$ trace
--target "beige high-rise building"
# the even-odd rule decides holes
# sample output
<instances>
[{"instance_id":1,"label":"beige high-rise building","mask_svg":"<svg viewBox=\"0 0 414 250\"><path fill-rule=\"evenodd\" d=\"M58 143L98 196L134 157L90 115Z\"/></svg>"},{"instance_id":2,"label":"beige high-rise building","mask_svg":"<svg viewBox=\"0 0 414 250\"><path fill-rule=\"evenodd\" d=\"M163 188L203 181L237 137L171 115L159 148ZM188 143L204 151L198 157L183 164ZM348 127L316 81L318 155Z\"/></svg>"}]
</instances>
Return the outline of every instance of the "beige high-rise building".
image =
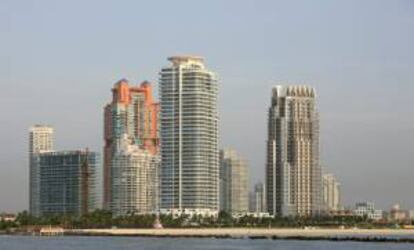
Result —
<instances>
[{"instance_id":1,"label":"beige high-rise building","mask_svg":"<svg viewBox=\"0 0 414 250\"><path fill-rule=\"evenodd\" d=\"M53 151L54 145L54 130L51 126L45 125L35 125L30 128L29 133L29 210L31 214L35 216L39 216L39 206L40 198L39 194L40 190L39 181L39 158L38 156L40 153Z\"/></svg>"},{"instance_id":2,"label":"beige high-rise building","mask_svg":"<svg viewBox=\"0 0 414 250\"><path fill-rule=\"evenodd\" d=\"M268 118L267 161L266 172L266 187L268 212L274 216L310 216L319 214L322 209L322 197L321 170L319 162L319 120L316 105L316 94L313 88L306 86L277 86L272 89L271 105L269 109Z\"/></svg>"},{"instance_id":3,"label":"beige high-rise building","mask_svg":"<svg viewBox=\"0 0 414 250\"><path fill-rule=\"evenodd\" d=\"M225 149L220 151L220 210L226 211L230 213L236 214L245 213L249 212L249 196L248 192L249 182L249 174L247 161L238 153L234 150L230 149Z\"/></svg>"},{"instance_id":4,"label":"beige high-rise building","mask_svg":"<svg viewBox=\"0 0 414 250\"><path fill-rule=\"evenodd\" d=\"M340 184L332 174L324 174L322 179L323 185L323 199L325 207L325 208L328 212L331 211L336 211L341 209L341 205L340 198L341 200L340 189Z\"/></svg>"}]
</instances>

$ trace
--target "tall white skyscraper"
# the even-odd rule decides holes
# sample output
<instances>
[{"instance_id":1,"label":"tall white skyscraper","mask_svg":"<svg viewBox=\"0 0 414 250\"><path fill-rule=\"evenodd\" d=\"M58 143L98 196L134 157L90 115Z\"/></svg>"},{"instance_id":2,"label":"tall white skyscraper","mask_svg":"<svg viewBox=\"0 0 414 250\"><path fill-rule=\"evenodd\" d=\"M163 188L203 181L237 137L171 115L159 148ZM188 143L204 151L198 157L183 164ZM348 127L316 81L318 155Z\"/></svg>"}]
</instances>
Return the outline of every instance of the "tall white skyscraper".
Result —
<instances>
[{"instance_id":1,"label":"tall white skyscraper","mask_svg":"<svg viewBox=\"0 0 414 250\"><path fill-rule=\"evenodd\" d=\"M220 152L220 210L235 214L246 213L249 211L249 197L248 193L249 181L249 175L247 161L238 153L234 150L230 149L225 149Z\"/></svg>"},{"instance_id":2,"label":"tall white skyscraper","mask_svg":"<svg viewBox=\"0 0 414 250\"><path fill-rule=\"evenodd\" d=\"M340 184L336 179L334 175L330 174L324 174L322 179L323 181L323 199L326 211L336 211L341 209L340 198L341 198L340 191Z\"/></svg>"},{"instance_id":3,"label":"tall white skyscraper","mask_svg":"<svg viewBox=\"0 0 414 250\"><path fill-rule=\"evenodd\" d=\"M310 216L320 214L322 207L322 195L321 170L319 162L319 122L318 113L316 108L315 91L313 88L306 86L277 86L272 89L271 104L268 115L267 165L266 170L266 186L268 211L271 215L278 216Z\"/></svg>"},{"instance_id":4,"label":"tall white skyscraper","mask_svg":"<svg viewBox=\"0 0 414 250\"><path fill-rule=\"evenodd\" d=\"M29 133L29 210L32 215L39 216L39 201L40 197L39 194L40 190L39 183L39 161L38 154L45 152L49 152L53 150L54 146L54 130L51 126L43 125L35 125L30 128Z\"/></svg>"},{"instance_id":5,"label":"tall white skyscraper","mask_svg":"<svg viewBox=\"0 0 414 250\"><path fill-rule=\"evenodd\" d=\"M161 152L161 212L165 213L182 214L216 215L218 213L219 171L218 124L217 100L218 86L215 74L206 68L202 58L193 56L176 56L168 58L171 64L161 70L159 83L161 104L160 112Z\"/></svg>"}]
</instances>

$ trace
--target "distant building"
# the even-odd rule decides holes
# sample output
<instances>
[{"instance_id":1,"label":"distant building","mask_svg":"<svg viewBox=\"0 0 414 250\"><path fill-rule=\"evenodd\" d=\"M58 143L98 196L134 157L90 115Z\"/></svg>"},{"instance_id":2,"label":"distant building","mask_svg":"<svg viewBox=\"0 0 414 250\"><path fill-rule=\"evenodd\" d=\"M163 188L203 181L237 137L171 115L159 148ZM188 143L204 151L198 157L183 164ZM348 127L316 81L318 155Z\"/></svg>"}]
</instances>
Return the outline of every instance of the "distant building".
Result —
<instances>
[{"instance_id":1,"label":"distant building","mask_svg":"<svg viewBox=\"0 0 414 250\"><path fill-rule=\"evenodd\" d=\"M323 185L323 199L326 210L329 212L340 210L341 210L341 193L340 184L332 174L324 174L322 179Z\"/></svg>"},{"instance_id":2,"label":"distant building","mask_svg":"<svg viewBox=\"0 0 414 250\"><path fill-rule=\"evenodd\" d=\"M319 161L319 119L316 102L316 94L313 88L306 86L275 86L272 90L271 105L269 109L268 116L267 160L266 169L266 187L268 212L274 216L311 216L320 214L323 206L322 197L321 169Z\"/></svg>"},{"instance_id":3,"label":"distant building","mask_svg":"<svg viewBox=\"0 0 414 250\"><path fill-rule=\"evenodd\" d=\"M54 148L54 130L51 126L45 125L35 125L29 129L29 210L30 214L35 216L39 216L39 185L39 181L38 154L52 151Z\"/></svg>"},{"instance_id":4,"label":"distant building","mask_svg":"<svg viewBox=\"0 0 414 250\"><path fill-rule=\"evenodd\" d=\"M248 181L248 168L247 163L235 150L229 149L225 149L220 151L220 210L226 211L233 214L245 214L249 212L248 187L249 186Z\"/></svg>"},{"instance_id":5,"label":"distant building","mask_svg":"<svg viewBox=\"0 0 414 250\"><path fill-rule=\"evenodd\" d=\"M378 209L375 209L374 203L370 202L359 202L361 203L356 203L355 208L353 211L354 215L358 216L365 217L372 220L379 220L383 219L383 211Z\"/></svg>"},{"instance_id":6,"label":"distant building","mask_svg":"<svg viewBox=\"0 0 414 250\"><path fill-rule=\"evenodd\" d=\"M16 220L17 216L14 214L5 213L1 213L0 216L0 221L10 222L14 222Z\"/></svg>"},{"instance_id":7,"label":"distant building","mask_svg":"<svg viewBox=\"0 0 414 250\"><path fill-rule=\"evenodd\" d=\"M265 185L261 182L256 184L255 183L253 195L252 197L253 201L253 208L252 212L257 213L263 213L267 212L266 209Z\"/></svg>"},{"instance_id":8,"label":"distant building","mask_svg":"<svg viewBox=\"0 0 414 250\"><path fill-rule=\"evenodd\" d=\"M249 197L249 211L250 213L254 213L255 209L255 203L254 194L254 190L250 190L248 195ZM221 201L220 202L221 204Z\"/></svg>"},{"instance_id":9,"label":"distant building","mask_svg":"<svg viewBox=\"0 0 414 250\"><path fill-rule=\"evenodd\" d=\"M104 139L105 143L104 148L104 180L103 201L105 209L110 209L111 203L111 192L112 188L111 167L113 163L113 158L116 153L118 147L117 143L127 133L131 145L135 145L148 152L153 155L159 154L159 103L154 101L151 84L146 81L137 86L131 85L127 80L123 79L116 83L112 89L112 101L104 107ZM154 182L158 180L148 180L148 182Z\"/></svg>"},{"instance_id":10,"label":"distant building","mask_svg":"<svg viewBox=\"0 0 414 250\"><path fill-rule=\"evenodd\" d=\"M411 220L410 219L410 215L408 210L402 210L400 204L395 204L391 209L389 214L390 218L390 220L397 222L402 222Z\"/></svg>"},{"instance_id":11,"label":"distant building","mask_svg":"<svg viewBox=\"0 0 414 250\"><path fill-rule=\"evenodd\" d=\"M408 211L409 217L410 220L414 220L414 210L410 210Z\"/></svg>"},{"instance_id":12,"label":"distant building","mask_svg":"<svg viewBox=\"0 0 414 250\"><path fill-rule=\"evenodd\" d=\"M123 139L119 143L117 151L112 158L111 173L111 195L111 210L114 216L126 215L131 213L142 214L155 213L158 207L158 178L159 156L130 143L127 135L125 134Z\"/></svg>"},{"instance_id":13,"label":"distant building","mask_svg":"<svg viewBox=\"0 0 414 250\"><path fill-rule=\"evenodd\" d=\"M354 217L355 215L354 210L347 208L342 208L339 210L335 210L329 211L329 215L331 216L344 217Z\"/></svg>"},{"instance_id":14,"label":"distant building","mask_svg":"<svg viewBox=\"0 0 414 250\"><path fill-rule=\"evenodd\" d=\"M216 74L206 68L203 58L192 56L176 56L168 58L171 64L160 71L159 87L160 101L161 106L160 111L161 153L161 196L160 205L162 213L177 215L181 214L214 216L218 214L219 206L219 162L218 133L218 116L217 105L218 87Z\"/></svg>"},{"instance_id":15,"label":"distant building","mask_svg":"<svg viewBox=\"0 0 414 250\"><path fill-rule=\"evenodd\" d=\"M93 211L96 204L96 194L95 189L96 181L97 157L96 153L85 150L79 150L77 151L68 151L46 152L37 155L38 159L39 181L39 215L70 214L77 216Z\"/></svg>"}]
</instances>

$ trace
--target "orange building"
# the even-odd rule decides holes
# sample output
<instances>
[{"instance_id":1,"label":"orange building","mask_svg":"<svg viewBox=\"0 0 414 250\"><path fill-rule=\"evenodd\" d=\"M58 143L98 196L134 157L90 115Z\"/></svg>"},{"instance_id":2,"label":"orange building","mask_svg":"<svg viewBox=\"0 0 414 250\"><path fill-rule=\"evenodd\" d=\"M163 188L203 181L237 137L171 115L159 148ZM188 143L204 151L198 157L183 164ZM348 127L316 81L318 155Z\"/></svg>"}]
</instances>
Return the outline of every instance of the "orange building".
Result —
<instances>
[{"instance_id":1,"label":"orange building","mask_svg":"<svg viewBox=\"0 0 414 250\"><path fill-rule=\"evenodd\" d=\"M138 86L130 86L128 80L122 79L116 83L112 89L112 102L107 104L104 109L104 139L105 143L104 148L104 208L108 209L109 203L111 199L110 186L111 181L110 170L110 165L117 146L117 140L121 139L123 134L127 134L131 144L137 145L143 149L147 150L153 155L158 154L159 148L159 134L158 130L159 110L159 103L154 101L152 90L152 86L149 82L145 81Z\"/></svg>"}]
</instances>

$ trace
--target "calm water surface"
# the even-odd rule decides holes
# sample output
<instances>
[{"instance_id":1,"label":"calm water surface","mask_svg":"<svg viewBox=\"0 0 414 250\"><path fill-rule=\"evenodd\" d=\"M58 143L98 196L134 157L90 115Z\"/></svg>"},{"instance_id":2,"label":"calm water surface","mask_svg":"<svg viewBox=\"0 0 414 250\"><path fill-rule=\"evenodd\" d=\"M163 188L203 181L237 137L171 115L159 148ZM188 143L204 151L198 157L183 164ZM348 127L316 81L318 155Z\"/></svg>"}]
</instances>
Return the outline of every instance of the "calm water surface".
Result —
<instances>
[{"instance_id":1,"label":"calm water surface","mask_svg":"<svg viewBox=\"0 0 414 250\"><path fill-rule=\"evenodd\" d=\"M200 239L192 238L152 238L130 237L46 237L14 236L0 236L0 250L21 250L25 249L42 250L76 250L80 249L85 250L137 250L141 249L150 250L175 249L183 250L198 249L208 250L217 249L221 250L266 249L284 249L293 250L297 249L316 250L332 249L339 250L356 250L360 249L365 250L407 249L414 250L414 244L394 243L376 243L354 242L305 241L285 240L261 240L239 239L208 239L204 238Z\"/></svg>"}]
</instances>

